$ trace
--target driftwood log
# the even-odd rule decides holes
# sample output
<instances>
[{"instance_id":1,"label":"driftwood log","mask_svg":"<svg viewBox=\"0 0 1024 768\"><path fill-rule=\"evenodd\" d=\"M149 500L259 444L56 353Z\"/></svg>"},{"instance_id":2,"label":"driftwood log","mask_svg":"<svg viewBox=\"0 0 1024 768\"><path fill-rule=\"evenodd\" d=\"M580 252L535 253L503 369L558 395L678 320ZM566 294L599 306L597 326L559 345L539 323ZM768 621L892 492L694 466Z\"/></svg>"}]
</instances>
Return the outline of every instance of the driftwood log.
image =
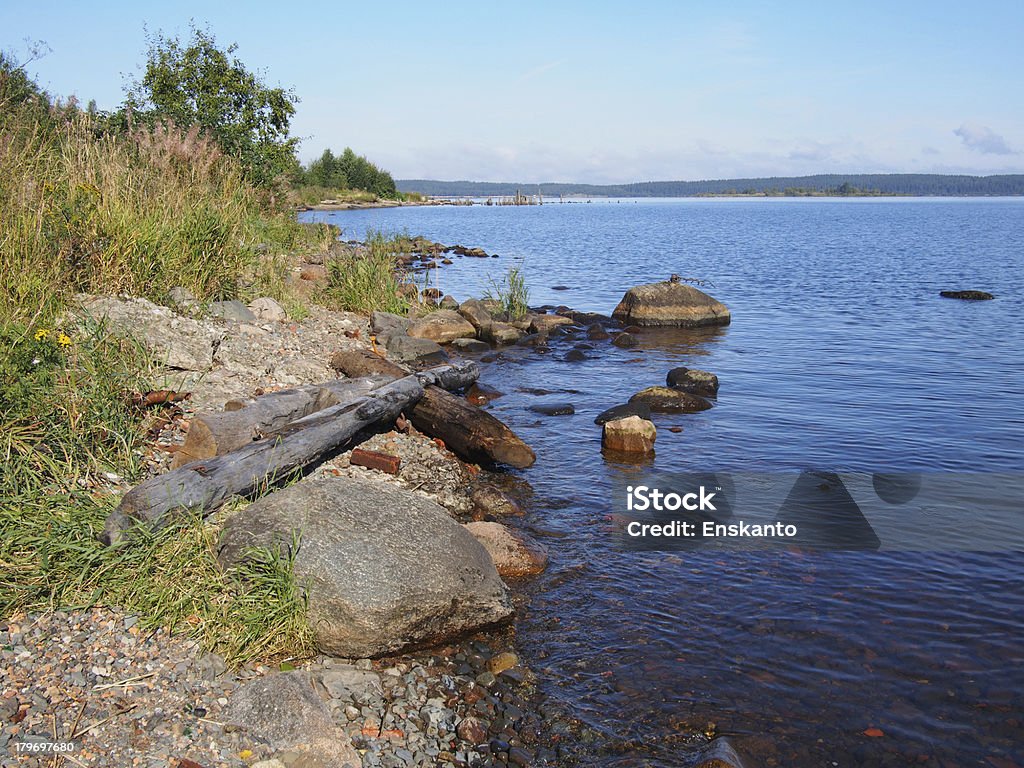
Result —
<instances>
[{"instance_id":1,"label":"driftwood log","mask_svg":"<svg viewBox=\"0 0 1024 768\"><path fill-rule=\"evenodd\" d=\"M465 399L435 386L427 386L424 395L407 414L415 427L428 436L440 438L446 446L465 460L487 464L502 463L517 468L530 467L536 460L533 450L502 422L488 413L472 405ZM331 360L332 367L350 377L384 375L395 378L407 375L407 371L396 364L367 351L343 350L336 353Z\"/></svg>"},{"instance_id":2,"label":"driftwood log","mask_svg":"<svg viewBox=\"0 0 1024 768\"><path fill-rule=\"evenodd\" d=\"M404 410L424 396L424 386L463 388L476 380L480 371L474 362L457 366L446 366L397 379L351 402L342 403L317 411L282 428L276 435L256 441L225 455L193 462L142 483L127 493L116 510L109 515L101 539L108 544L118 543L133 524L142 523L154 527L164 524L172 513L197 509L207 512L219 507L230 497L287 479L293 471L308 465L340 447L365 428L376 423L392 421Z\"/></svg>"},{"instance_id":3,"label":"driftwood log","mask_svg":"<svg viewBox=\"0 0 1024 768\"><path fill-rule=\"evenodd\" d=\"M391 379L383 375L355 379L342 379L321 384L293 388L267 394L250 401L234 400L228 402L223 412L199 413L192 419L186 440L175 456L171 468L178 468L191 462L229 453L264 437L272 436L288 424L328 407L354 400L388 383Z\"/></svg>"}]
</instances>

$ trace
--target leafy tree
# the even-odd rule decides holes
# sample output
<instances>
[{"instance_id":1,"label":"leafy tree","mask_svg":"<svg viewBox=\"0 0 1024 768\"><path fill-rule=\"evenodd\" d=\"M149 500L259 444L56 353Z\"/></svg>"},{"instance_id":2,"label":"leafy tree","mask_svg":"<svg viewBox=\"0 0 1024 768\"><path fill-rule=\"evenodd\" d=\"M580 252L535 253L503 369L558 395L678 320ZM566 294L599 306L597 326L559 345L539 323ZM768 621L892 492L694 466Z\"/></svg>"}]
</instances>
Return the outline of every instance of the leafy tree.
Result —
<instances>
[{"instance_id":1,"label":"leafy tree","mask_svg":"<svg viewBox=\"0 0 1024 768\"><path fill-rule=\"evenodd\" d=\"M197 126L213 137L225 154L238 158L251 182L266 185L298 168L294 155L299 139L288 137L289 125L298 99L291 90L268 87L234 55L238 45L233 44L222 50L211 33L192 27L192 39L186 43L158 34L148 37L147 63L143 76L128 88L122 113L129 124L137 118L151 124L169 120L183 129Z\"/></svg>"},{"instance_id":2,"label":"leafy tree","mask_svg":"<svg viewBox=\"0 0 1024 768\"><path fill-rule=\"evenodd\" d=\"M311 162L305 170L303 182L307 184L338 189L347 188L371 192L380 197L394 197L398 194L395 183L391 175L366 159L366 156L359 156L350 148L346 147L340 156L335 156L330 149L325 150L321 157Z\"/></svg>"}]
</instances>

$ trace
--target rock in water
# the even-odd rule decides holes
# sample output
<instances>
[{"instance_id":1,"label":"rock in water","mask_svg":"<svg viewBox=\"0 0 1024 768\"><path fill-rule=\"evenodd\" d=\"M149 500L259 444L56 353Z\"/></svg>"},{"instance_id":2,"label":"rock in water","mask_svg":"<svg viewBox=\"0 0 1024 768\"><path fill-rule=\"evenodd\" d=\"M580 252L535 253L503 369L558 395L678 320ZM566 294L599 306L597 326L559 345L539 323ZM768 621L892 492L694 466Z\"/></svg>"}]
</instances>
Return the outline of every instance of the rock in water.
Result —
<instances>
[{"instance_id":1,"label":"rock in water","mask_svg":"<svg viewBox=\"0 0 1024 768\"><path fill-rule=\"evenodd\" d=\"M940 297L974 301L991 300L995 298L993 294L987 292L975 290L946 290L940 292Z\"/></svg>"},{"instance_id":2,"label":"rock in water","mask_svg":"<svg viewBox=\"0 0 1024 768\"><path fill-rule=\"evenodd\" d=\"M312 686L308 673L295 671L270 675L253 680L232 693L225 715L227 723L241 727L253 737L270 745L274 750L295 752L318 760L320 764L337 768L346 765L358 766L362 763L347 735L333 724L330 712Z\"/></svg>"},{"instance_id":3,"label":"rock in water","mask_svg":"<svg viewBox=\"0 0 1024 768\"><path fill-rule=\"evenodd\" d=\"M421 319L412 322L408 328L407 333L411 337L428 339L440 343L447 343L459 338L473 338L476 334L476 328L456 311L443 309L430 313Z\"/></svg>"},{"instance_id":4,"label":"rock in water","mask_svg":"<svg viewBox=\"0 0 1024 768\"><path fill-rule=\"evenodd\" d=\"M637 393L631 397L629 402L646 404L652 411L666 413L690 413L705 410L712 407L711 403L703 398L677 389L657 386L647 388Z\"/></svg>"},{"instance_id":5,"label":"rock in water","mask_svg":"<svg viewBox=\"0 0 1024 768\"><path fill-rule=\"evenodd\" d=\"M653 423L637 416L630 416L625 418L606 422L603 429L602 444L605 449L618 452L648 454L653 452L656 438L656 429Z\"/></svg>"},{"instance_id":6,"label":"rock in water","mask_svg":"<svg viewBox=\"0 0 1024 768\"><path fill-rule=\"evenodd\" d=\"M504 577L517 577L540 574L547 565L548 555L545 547L522 532L514 531L499 523L493 522L471 522L464 526L485 548L490 555L499 574Z\"/></svg>"},{"instance_id":7,"label":"rock in water","mask_svg":"<svg viewBox=\"0 0 1024 768\"><path fill-rule=\"evenodd\" d=\"M613 312L613 317L626 325L692 327L729 324L731 317L727 307L710 296L692 286L680 283L660 282L635 287L628 290Z\"/></svg>"},{"instance_id":8,"label":"rock in water","mask_svg":"<svg viewBox=\"0 0 1024 768\"><path fill-rule=\"evenodd\" d=\"M668 372L666 382L668 387L703 397L716 397L719 389L719 384L717 376L709 372L685 367L677 367Z\"/></svg>"},{"instance_id":9,"label":"rock in water","mask_svg":"<svg viewBox=\"0 0 1024 768\"><path fill-rule=\"evenodd\" d=\"M595 418L594 423L598 425L602 425L610 421L622 419L632 416L637 416L645 420L649 420L651 415L651 409L643 403L638 402L632 403L618 405L607 409L601 413Z\"/></svg>"},{"instance_id":10,"label":"rock in water","mask_svg":"<svg viewBox=\"0 0 1024 768\"><path fill-rule=\"evenodd\" d=\"M225 568L240 561L249 547L290 548L295 533L302 537L294 561L295 576L307 589L309 621L321 651L343 657L360 658L396 652L409 645L434 642L508 618L513 611L508 591L485 548L440 506L411 492L353 478L320 478L306 480L263 498L227 520L217 557Z\"/></svg>"}]
</instances>

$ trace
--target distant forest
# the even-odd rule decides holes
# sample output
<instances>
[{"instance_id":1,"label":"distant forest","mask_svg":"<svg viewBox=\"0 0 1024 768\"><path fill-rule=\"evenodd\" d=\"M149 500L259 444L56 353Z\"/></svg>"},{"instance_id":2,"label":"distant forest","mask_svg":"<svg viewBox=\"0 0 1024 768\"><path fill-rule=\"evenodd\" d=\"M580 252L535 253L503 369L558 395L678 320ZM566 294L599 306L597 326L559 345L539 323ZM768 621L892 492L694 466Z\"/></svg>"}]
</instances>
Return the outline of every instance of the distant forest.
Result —
<instances>
[{"instance_id":1,"label":"distant forest","mask_svg":"<svg viewBox=\"0 0 1024 768\"><path fill-rule=\"evenodd\" d=\"M513 183L423 180L397 180L397 188L403 192L416 192L433 196L512 196L518 192L553 197L573 195L603 197L689 197L709 195L734 195L809 196L829 195L850 196L875 195L925 196L1024 196L1024 174L981 176L926 174L822 174L809 176L733 179L694 181L666 181L611 185L600 185L561 183Z\"/></svg>"}]
</instances>

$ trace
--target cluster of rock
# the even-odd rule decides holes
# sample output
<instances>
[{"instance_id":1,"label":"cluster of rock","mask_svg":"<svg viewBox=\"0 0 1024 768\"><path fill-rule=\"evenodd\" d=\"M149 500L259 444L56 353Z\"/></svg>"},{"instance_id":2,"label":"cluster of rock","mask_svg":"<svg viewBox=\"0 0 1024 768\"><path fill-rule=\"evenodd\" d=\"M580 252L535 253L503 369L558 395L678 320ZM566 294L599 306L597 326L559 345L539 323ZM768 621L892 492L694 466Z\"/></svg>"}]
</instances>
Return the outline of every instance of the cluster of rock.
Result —
<instances>
[{"instance_id":1,"label":"cluster of rock","mask_svg":"<svg viewBox=\"0 0 1024 768\"><path fill-rule=\"evenodd\" d=\"M384 312L373 312L370 321L370 330L378 344L385 348L389 357L397 362L421 365L438 363L447 359L447 354L441 345L448 345L456 351L473 354L486 353L494 346L504 346L547 338L555 328L574 325L572 318L556 314L530 312L520 318L509 318L497 301L470 299L459 304L449 297L443 297L441 307L418 318L410 318Z\"/></svg>"}]
</instances>

